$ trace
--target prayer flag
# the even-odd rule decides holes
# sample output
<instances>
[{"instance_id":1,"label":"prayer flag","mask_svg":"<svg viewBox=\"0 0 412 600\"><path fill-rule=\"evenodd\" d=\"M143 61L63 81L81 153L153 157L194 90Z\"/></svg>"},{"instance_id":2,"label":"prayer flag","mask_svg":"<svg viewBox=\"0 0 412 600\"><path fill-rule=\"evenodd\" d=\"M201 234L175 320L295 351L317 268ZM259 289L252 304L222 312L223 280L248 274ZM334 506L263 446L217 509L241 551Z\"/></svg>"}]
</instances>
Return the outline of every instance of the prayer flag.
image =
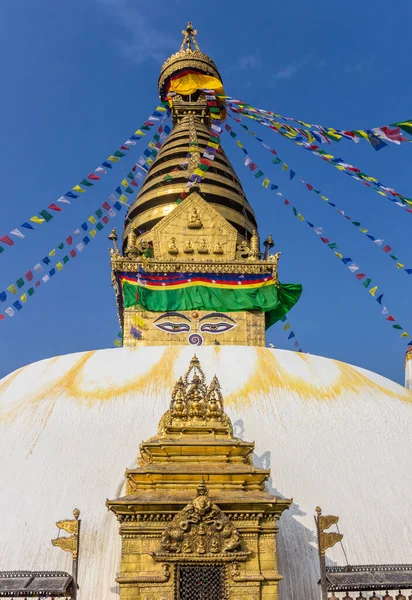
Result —
<instances>
[{"instance_id":1,"label":"prayer flag","mask_svg":"<svg viewBox=\"0 0 412 600\"><path fill-rule=\"evenodd\" d=\"M107 174L107 173L104 168L100 167L98 167L95 169L95 173L98 173ZM92 174L90 174L89 177L90 178ZM98 175L97 178L98 176L100 180L100 178Z\"/></svg>"},{"instance_id":2,"label":"prayer flag","mask_svg":"<svg viewBox=\"0 0 412 600\"><path fill-rule=\"evenodd\" d=\"M102 164L103 166L107 168L112 169L112 165L109 162L105 161Z\"/></svg>"},{"instance_id":3,"label":"prayer flag","mask_svg":"<svg viewBox=\"0 0 412 600\"><path fill-rule=\"evenodd\" d=\"M289 334L288 339L288 340L293 338L295 337L295 333L293 331Z\"/></svg>"},{"instance_id":4,"label":"prayer flag","mask_svg":"<svg viewBox=\"0 0 412 600\"><path fill-rule=\"evenodd\" d=\"M84 179L80 182L81 184L82 185L83 185L87 187L91 187L94 185L87 180L88 179Z\"/></svg>"},{"instance_id":5,"label":"prayer flag","mask_svg":"<svg viewBox=\"0 0 412 600\"><path fill-rule=\"evenodd\" d=\"M25 222L21 224L21 227L25 227L27 229L34 230L34 228L30 223L26 222Z\"/></svg>"},{"instance_id":6,"label":"prayer flag","mask_svg":"<svg viewBox=\"0 0 412 600\"><path fill-rule=\"evenodd\" d=\"M62 210L62 208L58 206L54 203L53 203L48 206L48 208L49 208L58 212L61 212Z\"/></svg>"},{"instance_id":7,"label":"prayer flag","mask_svg":"<svg viewBox=\"0 0 412 600\"><path fill-rule=\"evenodd\" d=\"M15 313L13 309L10 307L9 307L5 309L5 311L8 315L9 317L13 317Z\"/></svg>"},{"instance_id":8,"label":"prayer flag","mask_svg":"<svg viewBox=\"0 0 412 600\"><path fill-rule=\"evenodd\" d=\"M67 196L73 199L79 198L78 197L78 195L76 195L72 192L70 191L66 193L65 196Z\"/></svg>"},{"instance_id":9,"label":"prayer flag","mask_svg":"<svg viewBox=\"0 0 412 600\"><path fill-rule=\"evenodd\" d=\"M57 199L57 203L58 202L66 204L71 204L70 201L65 198L63 197L65 196L61 196L61 197Z\"/></svg>"},{"instance_id":10,"label":"prayer flag","mask_svg":"<svg viewBox=\"0 0 412 600\"><path fill-rule=\"evenodd\" d=\"M73 239L71 235L66 238L66 242L69 246L72 245Z\"/></svg>"},{"instance_id":11,"label":"prayer flag","mask_svg":"<svg viewBox=\"0 0 412 600\"><path fill-rule=\"evenodd\" d=\"M113 162L117 162L121 159L115 156L111 155L112 156L109 156L107 160Z\"/></svg>"},{"instance_id":12,"label":"prayer flag","mask_svg":"<svg viewBox=\"0 0 412 600\"><path fill-rule=\"evenodd\" d=\"M395 321L395 319L391 314L386 320L393 322Z\"/></svg>"},{"instance_id":13,"label":"prayer flag","mask_svg":"<svg viewBox=\"0 0 412 600\"><path fill-rule=\"evenodd\" d=\"M47 210L43 210L38 213L43 217L46 222L49 222L53 217Z\"/></svg>"},{"instance_id":14,"label":"prayer flag","mask_svg":"<svg viewBox=\"0 0 412 600\"><path fill-rule=\"evenodd\" d=\"M7 290L12 293L15 294L17 294L17 290L14 284L11 284L11 285L7 287Z\"/></svg>"},{"instance_id":15,"label":"prayer flag","mask_svg":"<svg viewBox=\"0 0 412 600\"><path fill-rule=\"evenodd\" d=\"M262 185L264 188L268 188L269 184L270 184L270 180L266 178L265 178L262 183Z\"/></svg>"},{"instance_id":16,"label":"prayer flag","mask_svg":"<svg viewBox=\"0 0 412 600\"><path fill-rule=\"evenodd\" d=\"M7 235L4 235L0 237L0 241L10 246L12 246L14 245L14 241Z\"/></svg>"},{"instance_id":17,"label":"prayer flag","mask_svg":"<svg viewBox=\"0 0 412 600\"><path fill-rule=\"evenodd\" d=\"M376 293L377 289L378 291L378 286L375 286L369 290L369 293L374 297Z\"/></svg>"},{"instance_id":18,"label":"prayer flag","mask_svg":"<svg viewBox=\"0 0 412 600\"><path fill-rule=\"evenodd\" d=\"M105 224L107 224L109 220L107 216L105 216L102 218L102 222Z\"/></svg>"},{"instance_id":19,"label":"prayer flag","mask_svg":"<svg viewBox=\"0 0 412 600\"><path fill-rule=\"evenodd\" d=\"M354 276L359 280L364 279L362 278L366 277L366 274L362 273L360 273Z\"/></svg>"},{"instance_id":20,"label":"prayer flag","mask_svg":"<svg viewBox=\"0 0 412 600\"><path fill-rule=\"evenodd\" d=\"M91 229L89 233L92 238L94 238L97 233L95 229Z\"/></svg>"},{"instance_id":21,"label":"prayer flag","mask_svg":"<svg viewBox=\"0 0 412 600\"><path fill-rule=\"evenodd\" d=\"M88 221L92 223L93 224L95 224L97 222L95 217L92 214L88 219Z\"/></svg>"},{"instance_id":22,"label":"prayer flag","mask_svg":"<svg viewBox=\"0 0 412 600\"><path fill-rule=\"evenodd\" d=\"M16 282L17 286L19 289L23 287L24 285L24 280L21 276Z\"/></svg>"},{"instance_id":23,"label":"prayer flag","mask_svg":"<svg viewBox=\"0 0 412 600\"><path fill-rule=\"evenodd\" d=\"M73 259L76 255L76 251L73 249L71 249L69 255L70 253L70 255Z\"/></svg>"},{"instance_id":24,"label":"prayer flag","mask_svg":"<svg viewBox=\"0 0 412 600\"><path fill-rule=\"evenodd\" d=\"M61 271L63 269L63 265L60 261L56 263L56 267L58 271Z\"/></svg>"},{"instance_id":25,"label":"prayer flag","mask_svg":"<svg viewBox=\"0 0 412 600\"><path fill-rule=\"evenodd\" d=\"M39 263L38 263L34 266L34 270L36 273L40 273L43 269L42 265Z\"/></svg>"},{"instance_id":26,"label":"prayer flag","mask_svg":"<svg viewBox=\"0 0 412 600\"><path fill-rule=\"evenodd\" d=\"M14 302L13 301L13 305L19 312L22 308L22 305L20 301L18 300Z\"/></svg>"},{"instance_id":27,"label":"prayer flag","mask_svg":"<svg viewBox=\"0 0 412 600\"><path fill-rule=\"evenodd\" d=\"M31 288L28 288L27 292L29 296L32 296L35 292L35 291L33 287L29 287Z\"/></svg>"},{"instance_id":28,"label":"prayer flag","mask_svg":"<svg viewBox=\"0 0 412 600\"><path fill-rule=\"evenodd\" d=\"M82 252L84 248L84 244L80 242L80 243L77 244L76 247L79 252Z\"/></svg>"},{"instance_id":29,"label":"prayer flag","mask_svg":"<svg viewBox=\"0 0 412 600\"><path fill-rule=\"evenodd\" d=\"M85 191L81 186L77 184L77 185L72 188L75 191L79 193L84 193Z\"/></svg>"},{"instance_id":30,"label":"prayer flag","mask_svg":"<svg viewBox=\"0 0 412 600\"><path fill-rule=\"evenodd\" d=\"M6 292L2 291L4 292L0 292L0 302L5 302L7 297L7 296Z\"/></svg>"}]
</instances>

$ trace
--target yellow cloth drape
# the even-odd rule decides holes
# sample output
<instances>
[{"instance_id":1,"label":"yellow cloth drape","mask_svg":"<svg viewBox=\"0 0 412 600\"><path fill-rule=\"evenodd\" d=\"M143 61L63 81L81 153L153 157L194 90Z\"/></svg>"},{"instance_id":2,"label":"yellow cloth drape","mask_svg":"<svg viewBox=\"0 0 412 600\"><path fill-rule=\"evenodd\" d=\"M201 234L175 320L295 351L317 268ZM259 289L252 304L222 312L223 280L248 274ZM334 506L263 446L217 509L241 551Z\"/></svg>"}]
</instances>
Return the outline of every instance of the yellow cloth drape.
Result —
<instances>
[{"instance_id":1,"label":"yellow cloth drape","mask_svg":"<svg viewBox=\"0 0 412 600\"><path fill-rule=\"evenodd\" d=\"M182 95L189 95L201 89L209 89L213 90L218 94L224 94L223 84L215 77L198 73L188 73L178 78L171 80L169 91Z\"/></svg>"}]
</instances>

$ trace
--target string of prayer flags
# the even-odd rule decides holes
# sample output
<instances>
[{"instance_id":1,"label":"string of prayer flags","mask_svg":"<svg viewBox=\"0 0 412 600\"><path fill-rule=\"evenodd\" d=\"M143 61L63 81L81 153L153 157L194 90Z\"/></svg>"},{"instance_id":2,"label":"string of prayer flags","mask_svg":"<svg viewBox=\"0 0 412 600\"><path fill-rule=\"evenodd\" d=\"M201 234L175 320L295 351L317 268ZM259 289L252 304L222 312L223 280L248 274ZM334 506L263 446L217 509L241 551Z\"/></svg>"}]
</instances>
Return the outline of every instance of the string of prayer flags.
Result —
<instances>
[{"instance_id":1,"label":"string of prayer flags","mask_svg":"<svg viewBox=\"0 0 412 600\"><path fill-rule=\"evenodd\" d=\"M301 222L306 223L319 238L321 242L331 250L334 254L343 264L356 278L374 299L381 305L382 305L383 293L378 285L374 283L372 285L372 279L367 276L354 261L352 258L344 254L336 242L331 240L324 232L323 226L315 226L312 222L308 221L300 211L285 197L283 204L290 207L295 217ZM390 312L385 305L381 310L381 314L392 324L392 328L398 331L402 331L401 337L411 337L395 319L392 314L390 319L385 317ZM283 193L277 190L276 195L280 197L284 197ZM251 162L248 166L250 171L250 164L256 164ZM247 152L243 146L243 152ZM259 166L255 165L256 169Z\"/></svg>"},{"instance_id":2,"label":"string of prayer flags","mask_svg":"<svg viewBox=\"0 0 412 600\"><path fill-rule=\"evenodd\" d=\"M16 298L4 311L4 313L0 313L0 321L6 320L6 316L11 318L15 316L16 312L20 312L25 304L35 293L38 287L49 282L52 277L63 270L64 266L72 259L77 257L103 228L109 221L108 217L105 215L95 224L95 228L89 230L88 235L84 235L78 228L73 235L79 235L79 242L74 243L72 235L67 237L72 239L70 245L73 244L76 248L71 248L67 254L39 278L33 282L34 277L32 271L30 278L26 277L31 285L18 299ZM106 208L108 215L113 219L122 209L122 205L117 201L113 204L113 208L106 202L110 209ZM44 270L39 263L32 269L38 274ZM11 293L18 295L19 291L12 285L7 288ZM0 302L4 302L8 299L5 292L0 292Z\"/></svg>"},{"instance_id":3,"label":"string of prayer flags","mask_svg":"<svg viewBox=\"0 0 412 600\"><path fill-rule=\"evenodd\" d=\"M302 136L298 136L284 131L282 129L276 121L259 118L244 111L240 111L236 108L231 107L232 112L239 113L246 117L253 119L262 125L278 133L321 158L349 176L360 182L364 185L372 189L406 211L411 213L412 199L404 196L392 188L385 185L376 178L369 175L363 172L358 168L348 163L344 162L342 158L338 158L322 150L316 145L312 143L306 142Z\"/></svg>"},{"instance_id":4,"label":"string of prayer flags","mask_svg":"<svg viewBox=\"0 0 412 600\"><path fill-rule=\"evenodd\" d=\"M353 219L348 215L319 190L299 176L298 178L307 190L314 192L321 199L325 202L347 221L353 225L377 247L381 248L386 255L394 261L398 270L401 270L410 275L412 274L412 268L406 267L403 261L392 252L392 246L385 244L385 240L378 236L373 235L368 228L361 224L357 219ZM273 155L277 155L276 150L268 145L244 124L242 123L241 119L236 118L229 114L230 118L235 121L251 135L255 140L259 142ZM291 180L295 177L296 173L287 166L281 159L277 156L272 161L273 164L282 164L282 170L288 172ZM230 134L232 138L236 139L237 135L229 124L225 124L225 128ZM263 181L268 183L264 187L268 187L270 180L267 178Z\"/></svg>"},{"instance_id":5,"label":"string of prayer flags","mask_svg":"<svg viewBox=\"0 0 412 600\"><path fill-rule=\"evenodd\" d=\"M164 120L168 115L168 103L161 103L155 110L141 128L135 131L125 143L104 161L86 177L77 184L72 187L67 193L58 198L45 209L41 210L38 214L31 217L17 228L12 229L9 233L12 237L8 234L0 236L0 254L4 252L6 246L14 246L16 239L23 239L26 237L23 233L20 228L27 230L35 230L33 224L38 225L50 222L54 216L49 210L58 213L64 208L60 205L70 205L72 199L76 199L99 181L103 175L107 174L108 169L112 169L112 164L117 162L125 156L130 147L136 144L137 141L147 134L143 131L150 131L155 124L155 121Z\"/></svg>"},{"instance_id":6,"label":"string of prayer flags","mask_svg":"<svg viewBox=\"0 0 412 600\"><path fill-rule=\"evenodd\" d=\"M224 98L229 105L234 105L240 108L256 114L266 116L272 119L280 119L287 122L285 124L278 123L287 127L290 132L306 137L309 142L316 140L319 143L325 143L338 142L345 138L357 143L362 140L367 140L376 151L386 147L390 142L399 145L404 142L408 142L412 141L406 137L402 135L402 131L412 136L412 120L393 123L389 125L369 129L347 130L343 130L306 122L292 117L286 117L280 114L251 106L251 105L235 99L225 96ZM291 121L304 127L305 129L295 128L290 125Z\"/></svg>"},{"instance_id":7,"label":"string of prayer flags","mask_svg":"<svg viewBox=\"0 0 412 600\"><path fill-rule=\"evenodd\" d=\"M287 340L290 340L297 352L303 352L302 348L290 323L287 316L286 315L280 318L280 323L282 323L282 328L285 333L286 337L287 335Z\"/></svg>"},{"instance_id":8,"label":"string of prayer flags","mask_svg":"<svg viewBox=\"0 0 412 600\"><path fill-rule=\"evenodd\" d=\"M123 343L123 335L122 331L119 331L119 332L116 339L114 340L113 345L116 347L122 347Z\"/></svg>"},{"instance_id":9,"label":"string of prayer flags","mask_svg":"<svg viewBox=\"0 0 412 600\"><path fill-rule=\"evenodd\" d=\"M216 103L216 96L213 90L203 90L205 93L205 97L211 114L213 118L212 119L208 142L199 163L190 176L188 181L185 186L184 190L180 194L177 203L180 204L190 193L190 188L194 185L200 183L214 159L220 148L220 136L222 129L219 124L220 124L219 110Z\"/></svg>"}]
</instances>

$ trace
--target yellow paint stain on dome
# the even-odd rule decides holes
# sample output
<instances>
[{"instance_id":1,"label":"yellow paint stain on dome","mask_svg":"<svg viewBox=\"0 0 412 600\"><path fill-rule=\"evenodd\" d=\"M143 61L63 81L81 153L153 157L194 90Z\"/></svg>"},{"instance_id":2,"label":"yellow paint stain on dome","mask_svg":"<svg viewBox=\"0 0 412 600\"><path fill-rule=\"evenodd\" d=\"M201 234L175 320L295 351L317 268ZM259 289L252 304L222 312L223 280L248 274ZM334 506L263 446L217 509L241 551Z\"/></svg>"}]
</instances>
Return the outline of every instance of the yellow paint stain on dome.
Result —
<instances>
[{"instance_id":1,"label":"yellow paint stain on dome","mask_svg":"<svg viewBox=\"0 0 412 600\"><path fill-rule=\"evenodd\" d=\"M130 378L125 382L108 385L102 384L91 389L83 385L85 379L84 370L87 363L95 353L95 351L85 353L73 367L59 380L47 389L43 389L42 393L33 398L32 402L38 402L51 396L55 396L64 393L67 397L83 403L93 404L98 401L105 402L137 392L142 394L155 395L162 393L166 387L170 387L174 384L173 367L179 352L178 347L168 347L162 354L159 360L144 373Z\"/></svg>"},{"instance_id":2,"label":"yellow paint stain on dome","mask_svg":"<svg viewBox=\"0 0 412 600\"><path fill-rule=\"evenodd\" d=\"M293 394L304 400L315 400L322 401L335 400L347 392L354 394L376 391L389 397L408 402L412 402L412 394L407 391L398 393L378 384L359 372L354 367L338 361L332 361L337 367L338 371L334 381L328 384L323 384L321 378L318 383L312 383L282 367L279 361L273 353L264 348L256 348L256 360L254 372L241 388L227 396L225 400L226 404L238 406L245 403L250 404L261 395L273 395L278 389ZM313 369L313 357L297 352L297 357ZM312 371L316 375L316 370L321 373L321 368Z\"/></svg>"}]
</instances>

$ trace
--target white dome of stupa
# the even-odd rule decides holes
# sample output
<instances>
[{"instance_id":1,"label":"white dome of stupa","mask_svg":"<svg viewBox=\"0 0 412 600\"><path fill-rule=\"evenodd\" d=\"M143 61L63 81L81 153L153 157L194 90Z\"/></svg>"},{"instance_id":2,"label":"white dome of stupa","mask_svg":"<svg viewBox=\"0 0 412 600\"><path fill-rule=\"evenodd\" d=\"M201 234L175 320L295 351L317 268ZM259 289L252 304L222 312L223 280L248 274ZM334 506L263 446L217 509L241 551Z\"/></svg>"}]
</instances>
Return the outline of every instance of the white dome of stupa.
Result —
<instances>
[{"instance_id":1,"label":"white dome of stupa","mask_svg":"<svg viewBox=\"0 0 412 600\"><path fill-rule=\"evenodd\" d=\"M222 386L226 410L233 423L236 436L256 442L255 465L272 469L269 491L293 499L292 507L281 516L278 548L279 570L284 578L279 587L281 600L317 600L319 571L314 520L315 506L320 505L325 513L339 515L348 563L409 563L412 550L412 504L401 500L412 497L412 474L409 461L412 451L412 393L377 374L334 360L280 350L246 347L212 346L195 349L209 380L216 372ZM123 495L125 469L135 466L140 442L154 435L162 413L167 409L173 384L186 370L194 349L174 346L91 351L51 358L24 367L0 381L0 512L2 519L0 542L0 570L71 570L71 555L51 546L50 539L57 536L55 521L70 517L75 506L80 509L82 518L79 574L80 600L119 598L115 579L120 563L121 543L116 518L106 509L105 500ZM347 562L340 544L327 552L328 559L341 566Z\"/></svg>"}]
</instances>

